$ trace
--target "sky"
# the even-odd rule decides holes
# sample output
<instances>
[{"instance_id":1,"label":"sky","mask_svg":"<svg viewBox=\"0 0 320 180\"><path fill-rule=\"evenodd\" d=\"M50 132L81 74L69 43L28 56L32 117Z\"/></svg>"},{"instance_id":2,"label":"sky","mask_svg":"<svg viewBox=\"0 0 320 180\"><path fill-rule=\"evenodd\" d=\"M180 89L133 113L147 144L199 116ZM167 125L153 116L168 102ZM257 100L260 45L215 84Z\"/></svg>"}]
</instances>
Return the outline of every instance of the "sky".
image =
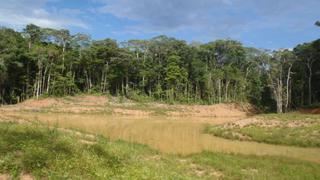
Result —
<instances>
[{"instance_id":1,"label":"sky","mask_svg":"<svg viewBox=\"0 0 320 180\"><path fill-rule=\"evenodd\" d=\"M288 48L292 48L300 43L307 42L320 38L320 28L314 25L315 21L320 20L320 0L0 0L0 26L9 27L21 31L26 24L32 23L42 27L47 27L61 29L70 29L72 33L81 33L90 34L94 40L112 38L120 42L132 39L148 39L160 35L166 35L191 42L195 41L204 43L218 39L224 39L228 38L240 41L246 46L269 49Z\"/></svg>"}]
</instances>

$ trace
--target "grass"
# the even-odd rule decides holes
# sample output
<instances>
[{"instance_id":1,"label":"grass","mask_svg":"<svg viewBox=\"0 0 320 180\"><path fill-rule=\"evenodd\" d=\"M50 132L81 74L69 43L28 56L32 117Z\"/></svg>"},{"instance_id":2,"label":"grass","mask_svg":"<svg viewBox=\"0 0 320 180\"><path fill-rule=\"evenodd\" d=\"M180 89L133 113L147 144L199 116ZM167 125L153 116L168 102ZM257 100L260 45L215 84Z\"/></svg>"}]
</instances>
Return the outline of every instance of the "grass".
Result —
<instances>
[{"instance_id":1,"label":"grass","mask_svg":"<svg viewBox=\"0 0 320 180\"><path fill-rule=\"evenodd\" d=\"M259 157L251 155L241 155L205 152L186 156L170 155L160 153L151 149L146 146L122 141L110 141L101 137L96 137L95 143L81 143L81 137L68 133L59 131L54 128L47 128L41 125L20 124L10 123L0 123L0 174L9 174L14 178L18 178L21 173L29 174L37 178L60 179L216 179L220 178L227 179L320 179L320 165L315 163L289 159L280 157Z\"/></svg>"},{"instance_id":2,"label":"grass","mask_svg":"<svg viewBox=\"0 0 320 180\"><path fill-rule=\"evenodd\" d=\"M320 147L320 125L310 127L288 128L283 128L279 127L275 128L265 128L252 125L242 128L229 128L227 129L220 126L213 126L206 128L205 132L212 134L216 136L225 138L229 139L242 140L246 140L260 142L273 144L288 145L304 147Z\"/></svg>"},{"instance_id":3,"label":"grass","mask_svg":"<svg viewBox=\"0 0 320 180\"><path fill-rule=\"evenodd\" d=\"M272 157L264 156L261 157L249 155L220 154L216 154L208 152L204 152L197 155L192 156L193 161L202 165L213 168L224 173L224 179L293 179L319 179L319 172L316 171L319 167L319 164L312 164L304 162L300 162L301 164L297 161L289 159L285 159L278 157Z\"/></svg>"},{"instance_id":4,"label":"grass","mask_svg":"<svg viewBox=\"0 0 320 180\"><path fill-rule=\"evenodd\" d=\"M22 173L31 174L38 178L47 177L50 179L104 179L108 177L112 177L116 179L168 179L168 177L175 179L183 179L188 178L168 161L165 165L163 162L156 163L146 158L158 155L158 153L142 145L127 143L121 141L111 142L103 138L98 138L97 144L84 144L79 141L78 137L69 134L65 134L54 129L44 128L40 126L21 125L9 123L0 123L0 132L2 135L0 138L0 173L9 173L12 177L17 177Z\"/></svg>"},{"instance_id":5,"label":"grass","mask_svg":"<svg viewBox=\"0 0 320 180\"><path fill-rule=\"evenodd\" d=\"M296 120L305 121L316 121L320 122L320 115L312 114L304 114L297 112L293 112L291 113L275 114L276 113L262 114L258 116L266 120L274 120L274 119L282 121L292 121Z\"/></svg>"},{"instance_id":6,"label":"grass","mask_svg":"<svg viewBox=\"0 0 320 180\"><path fill-rule=\"evenodd\" d=\"M79 114L45 113L21 113L15 112L12 114L6 114L7 120L23 119L29 122L39 122L47 125L61 127L59 128L73 129L78 131L96 134L109 138L114 141L119 139L131 142L145 144L163 153L182 154L186 155L206 151L225 153L232 153L260 155L281 156L314 162L320 162L320 148L300 148L292 146L280 146L263 143L258 143L251 141L236 141L213 136L203 133L204 123L207 120L196 117L171 117L171 118L160 116L145 117L135 116L114 116L98 114ZM219 118L214 120L220 122ZM221 121L226 120L221 118Z\"/></svg>"},{"instance_id":7,"label":"grass","mask_svg":"<svg viewBox=\"0 0 320 180\"><path fill-rule=\"evenodd\" d=\"M275 122L276 124L270 126L266 126L260 123L253 123L242 127L235 125L210 125L206 127L205 132L211 134L215 136L221 137L229 139L252 141L274 144L287 145L305 147L320 147L320 115L311 115L295 113L289 113L287 114L280 114L282 115L274 114L260 115L260 119L266 123L270 123Z\"/></svg>"}]
</instances>

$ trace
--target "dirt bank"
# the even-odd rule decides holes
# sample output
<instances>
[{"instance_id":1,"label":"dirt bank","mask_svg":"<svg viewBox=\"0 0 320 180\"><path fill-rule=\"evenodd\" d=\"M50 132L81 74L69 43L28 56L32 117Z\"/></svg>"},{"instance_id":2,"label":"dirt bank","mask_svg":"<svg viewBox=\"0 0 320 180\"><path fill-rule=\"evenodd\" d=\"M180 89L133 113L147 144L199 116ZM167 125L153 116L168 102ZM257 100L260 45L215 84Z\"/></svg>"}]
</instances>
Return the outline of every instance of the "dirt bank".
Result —
<instances>
[{"instance_id":1,"label":"dirt bank","mask_svg":"<svg viewBox=\"0 0 320 180\"><path fill-rule=\"evenodd\" d=\"M301 109L298 111L302 113L313 114L320 114L320 108L306 108L305 109Z\"/></svg>"},{"instance_id":2,"label":"dirt bank","mask_svg":"<svg viewBox=\"0 0 320 180\"><path fill-rule=\"evenodd\" d=\"M19 111L44 112L67 113L108 113L121 115L144 116L156 115L181 116L213 117L245 117L255 112L253 107L247 104L238 104L234 103L210 105L171 105L160 103L140 103L129 100L120 101L119 98L103 96L85 95L80 95L76 96L70 96L62 98L45 98L37 100L33 99L28 100L19 104L0 107L0 111L12 111L10 112Z\"/></svg>"}]
</instances>

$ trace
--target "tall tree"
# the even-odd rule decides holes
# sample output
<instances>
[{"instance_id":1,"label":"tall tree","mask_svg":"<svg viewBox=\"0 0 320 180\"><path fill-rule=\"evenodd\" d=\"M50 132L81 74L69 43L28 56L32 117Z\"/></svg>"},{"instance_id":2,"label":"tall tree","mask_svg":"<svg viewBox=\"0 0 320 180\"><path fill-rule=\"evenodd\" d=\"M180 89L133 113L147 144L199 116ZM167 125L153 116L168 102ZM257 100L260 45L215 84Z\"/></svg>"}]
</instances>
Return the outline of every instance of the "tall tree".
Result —
<instances>
[{"instance_id":1,"label":"tall tree","mask_svg":"<svg viewBox=\"0 0 320 180\"><path fill-rule=\"evenodd\" d=\"M28 46L29 50L30 50L33 44L40 41L41 37L41 29L40 27L33 24L28 24L23 31L23 33L28 40Z\"/></svg>"},{"instance_id":2,"label":"tall tree","mask_svg":"<svg viewBox=\"0 0 320 180\"><path fill-rule=\"evenodd\" d=\"M295 49L295 51L300 60L305 64L307 72L308 82L307 80L308 88L308 100L307 98L308 105L311 105L312 103L312 83L313 71L313 67L314 63L318 57L315 56L316 52L316 50L312 44L313 43L304 43L306 44L298 45Z\"/></svg>"},{"instance_id":3,"label":"tall tree","mask_svg":"<svg viewBox=\"0 0 320 180\"><path fill-rule=\"evenodd\" d=\"M187 80L187 71L183 68L181 66L181 59L179 56L175 55L172 55L168 57L168 63L166 69L166 75L165 79L167 86L167 96L168 96L170 100L174 100L181 92L183 92L184 87L185 83Z\"/></svg>"},{"instance_id":4,"label":"tall tree","mask_svg":"<svg viewBox=\"0 0 320 180\"><path fill-rule=\"evenodd\" d=\"M285 112L293 108L297 108L307 104L318 103L320 99L320 71L320 40L299 45L294 49L294 53L288 50L279 50L275 52L264 50L244 47L240 42L229 39L213 41L205 44L197 43L189 44L185 41L165 36L158 36L148 40L142 40L136 39L121 43L108 39L92 41L89 35L79 34L72 34L67 30L60 30L40 27L30 24L20 33L10 29L0 28L0 103L15 103L31 97L38 97L44 94L53 95L69 95L79 92L94 92L124 95L130 98L134 98L138 95L146 96L158 100L202 103L249 102L266 109L272 110L272 107L277 107L278 112Z\"/></svg>"}]
</instances>

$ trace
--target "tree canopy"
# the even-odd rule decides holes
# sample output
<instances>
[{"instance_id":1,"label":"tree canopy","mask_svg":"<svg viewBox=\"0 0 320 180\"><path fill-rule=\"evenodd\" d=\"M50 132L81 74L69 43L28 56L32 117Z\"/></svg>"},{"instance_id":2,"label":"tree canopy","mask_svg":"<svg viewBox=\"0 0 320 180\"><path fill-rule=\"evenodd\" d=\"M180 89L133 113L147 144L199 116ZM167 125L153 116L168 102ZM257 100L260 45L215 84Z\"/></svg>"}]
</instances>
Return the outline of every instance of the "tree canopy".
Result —
<instances>
[{"instance_id":1,"label":"tree canopy","mask_svg":"<svg viewBox=\"0 0 320 180\"><path fill-rule=\"evenodd\" d=\"M191 43L162 35L148 40L130 40L120 43L113 39L93 40L87 34L70 34L69 30L42 28L31 24L26 26L23 32L17 32L11 29L5 28L0 28L0 103L5 104L16 103L32 97L38 97L42 95L60 96L71 95L79 92L92 93L108 93L133 98L133 96L144 96L154 100L173 102L209 104L227 102L250 102L263 109L272 111L285 112L297 107L319 103L320 97L320 40L297 45L293 50L284 50L271 51L242 46L241 42L229 39L222 39L203 44L199 43ZM318 21L316 25L320 25Z\"/></svg>"}]
</instances>

